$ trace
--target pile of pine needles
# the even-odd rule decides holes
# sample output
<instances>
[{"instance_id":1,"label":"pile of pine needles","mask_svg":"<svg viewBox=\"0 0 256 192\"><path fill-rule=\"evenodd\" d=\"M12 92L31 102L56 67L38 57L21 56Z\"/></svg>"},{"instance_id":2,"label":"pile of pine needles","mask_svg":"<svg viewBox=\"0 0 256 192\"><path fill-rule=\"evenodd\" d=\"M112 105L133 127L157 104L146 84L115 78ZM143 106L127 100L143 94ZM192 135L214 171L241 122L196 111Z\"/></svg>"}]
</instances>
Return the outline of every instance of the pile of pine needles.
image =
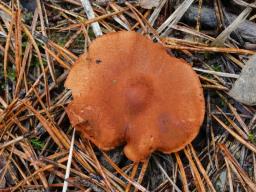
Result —
<instances>
[{"instance_id":1,"label":"pile of pine needles","mask_svg":"<svg viewBox=\"0 0 256 192\"><path fill-rule=\"evenodd\" d=\"M135 1L110 1L66 0L62 1L54 0L31 0L27 1L17 0L1 0L0 5L0 141L0 191L101 191L186 191L256 191L256 143L255 132L256 108L241 104L228 96L228 92L239 75L249 55L256 54L254 50L249 50L233 38L230 34L250 15L253 23L255 18L252 11L255 7L241 0L236 0L236 6L245 11L239 12L236 20L228 25L224 22L224 6L220 0L209 1L205 0L186 0L182 1L160 0L158 7L151 9L144 9ZM194 142L181 151L170 155L166 155L156 152L146 161L142 163L135 163L130 161L123 155L122 147L107 153L96 148L92 143L81 139L70 124L65 111L65 107L72 99L70 90L64 89L64 82L71 67L80 54L86 51L92 40L103 34L121 30L134 30L159 42L170 49L170 53L186 60L193 65L194 70L198 73L204 89L207 110L200 134ZM215 29L204 29L201 20L201 12L204 5L210 6L216 14L217 24ZM197 7L198 12L193 24L181 18L191 6Z\"/></svg>"}]
</instances>

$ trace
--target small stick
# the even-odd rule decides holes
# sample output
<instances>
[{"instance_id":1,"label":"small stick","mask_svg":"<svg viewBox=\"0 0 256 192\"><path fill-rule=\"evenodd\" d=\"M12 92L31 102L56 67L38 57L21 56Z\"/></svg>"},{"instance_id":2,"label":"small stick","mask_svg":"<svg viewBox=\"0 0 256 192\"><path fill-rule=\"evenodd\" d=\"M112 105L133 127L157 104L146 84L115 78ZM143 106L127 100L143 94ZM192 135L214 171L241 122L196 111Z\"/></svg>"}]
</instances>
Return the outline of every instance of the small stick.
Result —
<instances>
[{"instance_id":1,"label":"small stick","mask_svg":"<svg viewBox=\"0 0 256 192\"><path fill-rule=\"evenodd\" d=\"M95 15L92 7L89 1L90 0L81 0L81 2L84 8L86 14L89 20L90 19L94 19L95 17ZM103 35L103 34L98 22L93 23L91 25L93 30L96 37L99 36Z\"/></svg>"}]
</instances>

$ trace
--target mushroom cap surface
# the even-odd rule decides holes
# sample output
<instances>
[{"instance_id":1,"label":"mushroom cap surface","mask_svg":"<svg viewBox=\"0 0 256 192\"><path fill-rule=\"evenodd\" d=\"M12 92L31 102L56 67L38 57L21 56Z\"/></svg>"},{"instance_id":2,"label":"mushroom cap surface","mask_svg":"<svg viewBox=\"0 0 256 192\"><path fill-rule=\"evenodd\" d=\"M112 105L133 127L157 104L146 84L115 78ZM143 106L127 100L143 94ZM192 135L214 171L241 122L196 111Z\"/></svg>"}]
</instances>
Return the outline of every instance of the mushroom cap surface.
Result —
<instances>
[{"instance_id":1,"label":"mushroom cap surface","mask_svg":"<svg viewBox=\"0 0 256 192\"><path fill-rule=\"evenodd\" d=\"M101 149L106 150L112 149L122 144L125 144L124 150L125 154L130 160L137 161L144 161L153 151L157 150L167 153L175 152L180 150L192 141L197 135L204 118L205 106L204 102L203 91L198 77L190 65L183 60L178 59L167 54L166 50L162 45L154 43L149 39L135 32L117 32L105 35L92 42L87 53L81 55L72 68L65 83L66 87L72 90L73 100L66 109L69 118L73 126L80 131L82 136L90 140Z\"/></svg>"}]
</instances>

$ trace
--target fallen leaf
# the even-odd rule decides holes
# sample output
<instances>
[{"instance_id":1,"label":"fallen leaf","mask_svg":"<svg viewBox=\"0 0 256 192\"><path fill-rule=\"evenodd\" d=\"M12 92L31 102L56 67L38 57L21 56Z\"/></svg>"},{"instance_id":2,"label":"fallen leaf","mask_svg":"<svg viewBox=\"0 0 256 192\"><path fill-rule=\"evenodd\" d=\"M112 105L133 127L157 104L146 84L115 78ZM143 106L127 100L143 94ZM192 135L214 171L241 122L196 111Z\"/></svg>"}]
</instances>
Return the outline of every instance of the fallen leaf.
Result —
<instances>
[{"instance_id":1,"label":"fallen leaf","mask_svg":"<svg viewBox=\"0 0 256 192\"><path fill-rule=\"evenodd\" d=\"M242 71L239 78L236 81L233 86L229 93L229 95L239 102L249 105L256 105L256 74L256 55L253 55L248 61L242 70Z\"/></svg>"}]
</instances>

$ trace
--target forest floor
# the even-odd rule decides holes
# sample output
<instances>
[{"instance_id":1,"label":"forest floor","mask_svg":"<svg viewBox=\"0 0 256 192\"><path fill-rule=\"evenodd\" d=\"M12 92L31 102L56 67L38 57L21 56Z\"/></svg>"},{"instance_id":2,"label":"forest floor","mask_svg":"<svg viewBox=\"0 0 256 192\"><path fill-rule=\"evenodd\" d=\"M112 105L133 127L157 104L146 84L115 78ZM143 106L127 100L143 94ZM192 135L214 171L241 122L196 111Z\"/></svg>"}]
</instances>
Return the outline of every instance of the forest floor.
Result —
<instances>
[{"instance_id":1,"label":"forest floor","mask_svg":"<svg viewBox=\"0 0 256 192\"><path fill-rule=\"evenodd\" d=\"M68 191L152 191L156 192L179 191L256 191L256 181L256 109L250 101L256 98L253 79L248 77L242 91L236 93L235 99L229 94L235 82L239 80L242 69L247 66L249 58L256 53L256 18L255 5L251 1L235 0L164 0L157 1L142 0L140 4L136 1L84 0L15 0L11 1L1 0L0 5L0 178L0 191L62 191L68 181ZM74 129L70 124L65 108L72 99L72 92L64 87L64 83L73 64L79 56L86 51L93 40L100 36L111 32L132 30L159 42L168 49L169 54L185 60L190 63L198 75L202 84L206 105L205 119L198 136L194 141L179 152L168 155L158 152L153 153L149 159L141 163L132 162L125 157L122 146L107 152L102 151L87 140L80 138L79 133L72 134ZM67 163L71 161L71 168ZM249 100L247 104L244 98Z\"/></svg>"}]
</instances>

